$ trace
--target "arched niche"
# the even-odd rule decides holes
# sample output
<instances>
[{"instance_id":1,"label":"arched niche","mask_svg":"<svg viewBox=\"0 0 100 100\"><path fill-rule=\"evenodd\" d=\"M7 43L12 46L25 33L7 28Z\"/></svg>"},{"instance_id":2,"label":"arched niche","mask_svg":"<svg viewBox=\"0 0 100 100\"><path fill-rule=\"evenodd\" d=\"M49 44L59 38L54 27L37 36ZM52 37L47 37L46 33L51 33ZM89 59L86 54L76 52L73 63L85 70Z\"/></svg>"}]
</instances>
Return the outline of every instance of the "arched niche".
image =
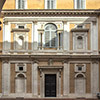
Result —
<instances>
[{"instance_id":1,"label":"arched niche","mask_svg":"<svg viewBox=\"0 0 100 100\"><path fill-rule=\"evenodd\" d=\"M15 90L16 88L16 93L25 93L26 91L26 75L23 73L20 74L19 72L16 76L15 80L16 86Z\"/></svg>"}]
</instances>

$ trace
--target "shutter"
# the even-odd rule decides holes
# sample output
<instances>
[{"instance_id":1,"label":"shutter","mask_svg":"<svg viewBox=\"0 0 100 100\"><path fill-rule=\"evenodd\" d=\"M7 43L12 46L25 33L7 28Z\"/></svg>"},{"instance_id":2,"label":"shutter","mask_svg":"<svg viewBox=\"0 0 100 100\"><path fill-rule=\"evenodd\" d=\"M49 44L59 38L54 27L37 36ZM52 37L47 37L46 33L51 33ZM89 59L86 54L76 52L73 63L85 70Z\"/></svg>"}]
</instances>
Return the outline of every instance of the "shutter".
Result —
<instances>
[{"instance_id":1,"label":"shutter","mask_svg":"<svg viewBox=\"0 0 100 100\"><path fill-rule=\"evenodd\" d=\"M25 2L26 1L22 0L22 9L26 8L25 7Z\"/></svg>"},{"instance_id":2,"label":"shutter","mask_svg":"<svg viewBox=\"0 0 100 100\"><path fill-rule=\"evenodd\" d=\"M47 9L50 9L50 0L47 0Z\"/></svg>"},{"instance_id":3,"label":"shutter","mask_svg":"<svg viewBox=\"0 0 100 100\"><path fill-rule=\"evenodd\" d=\"M50 35L49 31L45 31L45 46L48 47L50 46Z\"/></svg>"},{"instance_id":4,"label":"shutter","mask_svg":"<svg viewBox=\"0 0 100 100\"><path fill-rule=\"evenodd\" d=\"M18 0L18 9L20 9L20 0Z\"/></svg>"},{"instance_id":5,"label":"shutter","mask_svg":"<svg viewBox=\"0 0 100 100\"><path fill-rule=\"evenodd\" d=\"M54 0L51 0L51 9L54 9Z\"/></svg>"},{"instance_id":6,"label":"shutter","mask_svg":"<svg viewBox=\"0 0 100 100\"><path fill-rule=\"evenodd\" d=\"M81 4L81 8L84 9L85 9L85 0L82 0Z\"/></svg>"}]
</instances>

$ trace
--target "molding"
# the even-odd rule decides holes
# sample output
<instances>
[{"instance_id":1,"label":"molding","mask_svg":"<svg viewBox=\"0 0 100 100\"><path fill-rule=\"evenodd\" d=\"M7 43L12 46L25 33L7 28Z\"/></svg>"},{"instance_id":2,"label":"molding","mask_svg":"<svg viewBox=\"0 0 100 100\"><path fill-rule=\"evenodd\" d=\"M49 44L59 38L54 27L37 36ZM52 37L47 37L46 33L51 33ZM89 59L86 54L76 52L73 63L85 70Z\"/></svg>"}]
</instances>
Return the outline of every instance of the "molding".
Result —
<instances>
[{"instance_id":1,"label":"molding","mask_svg":"<svg viewBox=\"0 0 100 100\"><path fill-rule=\"evenodd\" d=\"M13 17L20 16L50 16L48 17L53 16L60 16L58 15L63 16L96 16L100 15L100 9L29 9L19 10L13 9L15 10L10 9L8 10L7 8L6 10L2 10L1 15L2 16L15 16Z\"/></svg>"},{"instance_id":2,"label":"molding","mask_svg":"<svg viewBox=\"0 0 100 100\"><path fill-rule=\"evenodd\" d=\"M29 32L31 30L27 28L23 29L15 28L14 30L13 28L11 32Z\"/></svg>"},{"instance_id":3,"label":"molding","mask_svg":"<svg viewBox=\"0 0 100 100\"><path fill-rule=\"evenodd\" d=\"M64 67L60 66L40 66L37 68L42 69L62 69Z\"/></svg>"},{"instance_id":4,"label":"molding","mask_svg":"<svg viewBox=\"0 0 100 100\"><path fill-rule=\"evenodd\" d=\"M86 29L82 28L83 29L74 28L76 29L72 29L71 32L88 32L89 30L90 29Z\"/></svg>"},{"instance_id":5,"label":"molding","mask_svg":"<svg viewBox=\"0 0 100 100\"><path fill-rule=\"evenodd\" d=\"M35 60L33 60L33 65L35 63L39 64L39 61Z\"/></svg>"}]
</instances>

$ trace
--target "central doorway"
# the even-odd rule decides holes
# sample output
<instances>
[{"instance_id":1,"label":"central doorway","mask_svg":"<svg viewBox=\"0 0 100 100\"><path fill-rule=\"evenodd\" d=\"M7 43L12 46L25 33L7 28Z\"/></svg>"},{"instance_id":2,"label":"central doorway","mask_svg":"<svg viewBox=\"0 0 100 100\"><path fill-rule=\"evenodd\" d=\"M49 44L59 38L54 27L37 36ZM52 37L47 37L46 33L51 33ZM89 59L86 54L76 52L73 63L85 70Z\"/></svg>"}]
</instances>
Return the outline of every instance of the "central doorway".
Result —
<instances>
[{"instance_id":1,"label":"central doorway","mask_svg":"<svg viewBox=\"0 0 100 100\"><path fill-rule=\"evenodd\" d=\"M56 97L56 74L45 74L45 97Z\"/></svg>"}]
</instances>

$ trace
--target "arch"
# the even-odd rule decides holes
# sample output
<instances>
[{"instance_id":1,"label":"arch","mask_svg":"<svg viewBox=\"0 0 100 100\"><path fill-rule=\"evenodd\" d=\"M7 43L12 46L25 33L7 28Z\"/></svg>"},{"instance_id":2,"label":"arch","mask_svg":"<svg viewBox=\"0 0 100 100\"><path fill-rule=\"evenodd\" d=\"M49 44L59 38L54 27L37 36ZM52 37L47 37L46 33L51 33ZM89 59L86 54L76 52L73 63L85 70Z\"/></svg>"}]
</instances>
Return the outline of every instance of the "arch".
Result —
<instances>
[{"instance_id":1,"label":"arch","mask_svg":"<svg viewBox=\"0 0 100 100\"><path fill-rule=\"evenodd\" d=\"M80 96L83 96L85 93L86 89L86 85L84 84L86 84L85 75L82 73L77 73L75 76L75 92L76 94L80 94Z\"/></svg>"},{"instance_id":2,"label":"arch","mask_svg":"<svg viewBox=\"0 0 100 100\"><path fill-rule=\"evenodd\" d=\"M82 40L84 38L82 36L78 36L77 38L78 40Z\"/></svg>"},{"instance_id":3,"label":"arch","mask_svg":"<svg viewBox=\"0 0 100 100\"><path fill-rule=\"evenodd\" d=\"M55 26L56 30L57 28L57 26L53 23L46 23L44 28L48 27L46 26L50 24Z\"/></svg>"},{"instance_id":4,"label":"arch","mask_svg":"<svg viewBox=\"0 0 100 100\"><path fill-rule=\"evenodd\" d=\"M82 73L77 73L75 76L75 78L86 78L86 76Z\"/></svg>"},{"instance_id":5,"label":"arch","mask_svg":"<svg viewBox=\"0 0 100 100\"><path fill-rule=\"evenodd\" d=\"M16 85L15 84L16 88L14 89L16 89L16 93L25 93L26 91L26 75L23 73L18 73L16 76L16 81L15 79Z\"/></svg>"},{"instance_id":6,"label":"arch","mask_svg":"<svg viewBox=\"0 0 100 100\"><path fill-rule=\"evenodd\" d=\"M22 77L26 78L26 74L24 73L17 73L15 77L16 78L21 77L19 76L24 76Z\"/></svg>"}]
</instances>

